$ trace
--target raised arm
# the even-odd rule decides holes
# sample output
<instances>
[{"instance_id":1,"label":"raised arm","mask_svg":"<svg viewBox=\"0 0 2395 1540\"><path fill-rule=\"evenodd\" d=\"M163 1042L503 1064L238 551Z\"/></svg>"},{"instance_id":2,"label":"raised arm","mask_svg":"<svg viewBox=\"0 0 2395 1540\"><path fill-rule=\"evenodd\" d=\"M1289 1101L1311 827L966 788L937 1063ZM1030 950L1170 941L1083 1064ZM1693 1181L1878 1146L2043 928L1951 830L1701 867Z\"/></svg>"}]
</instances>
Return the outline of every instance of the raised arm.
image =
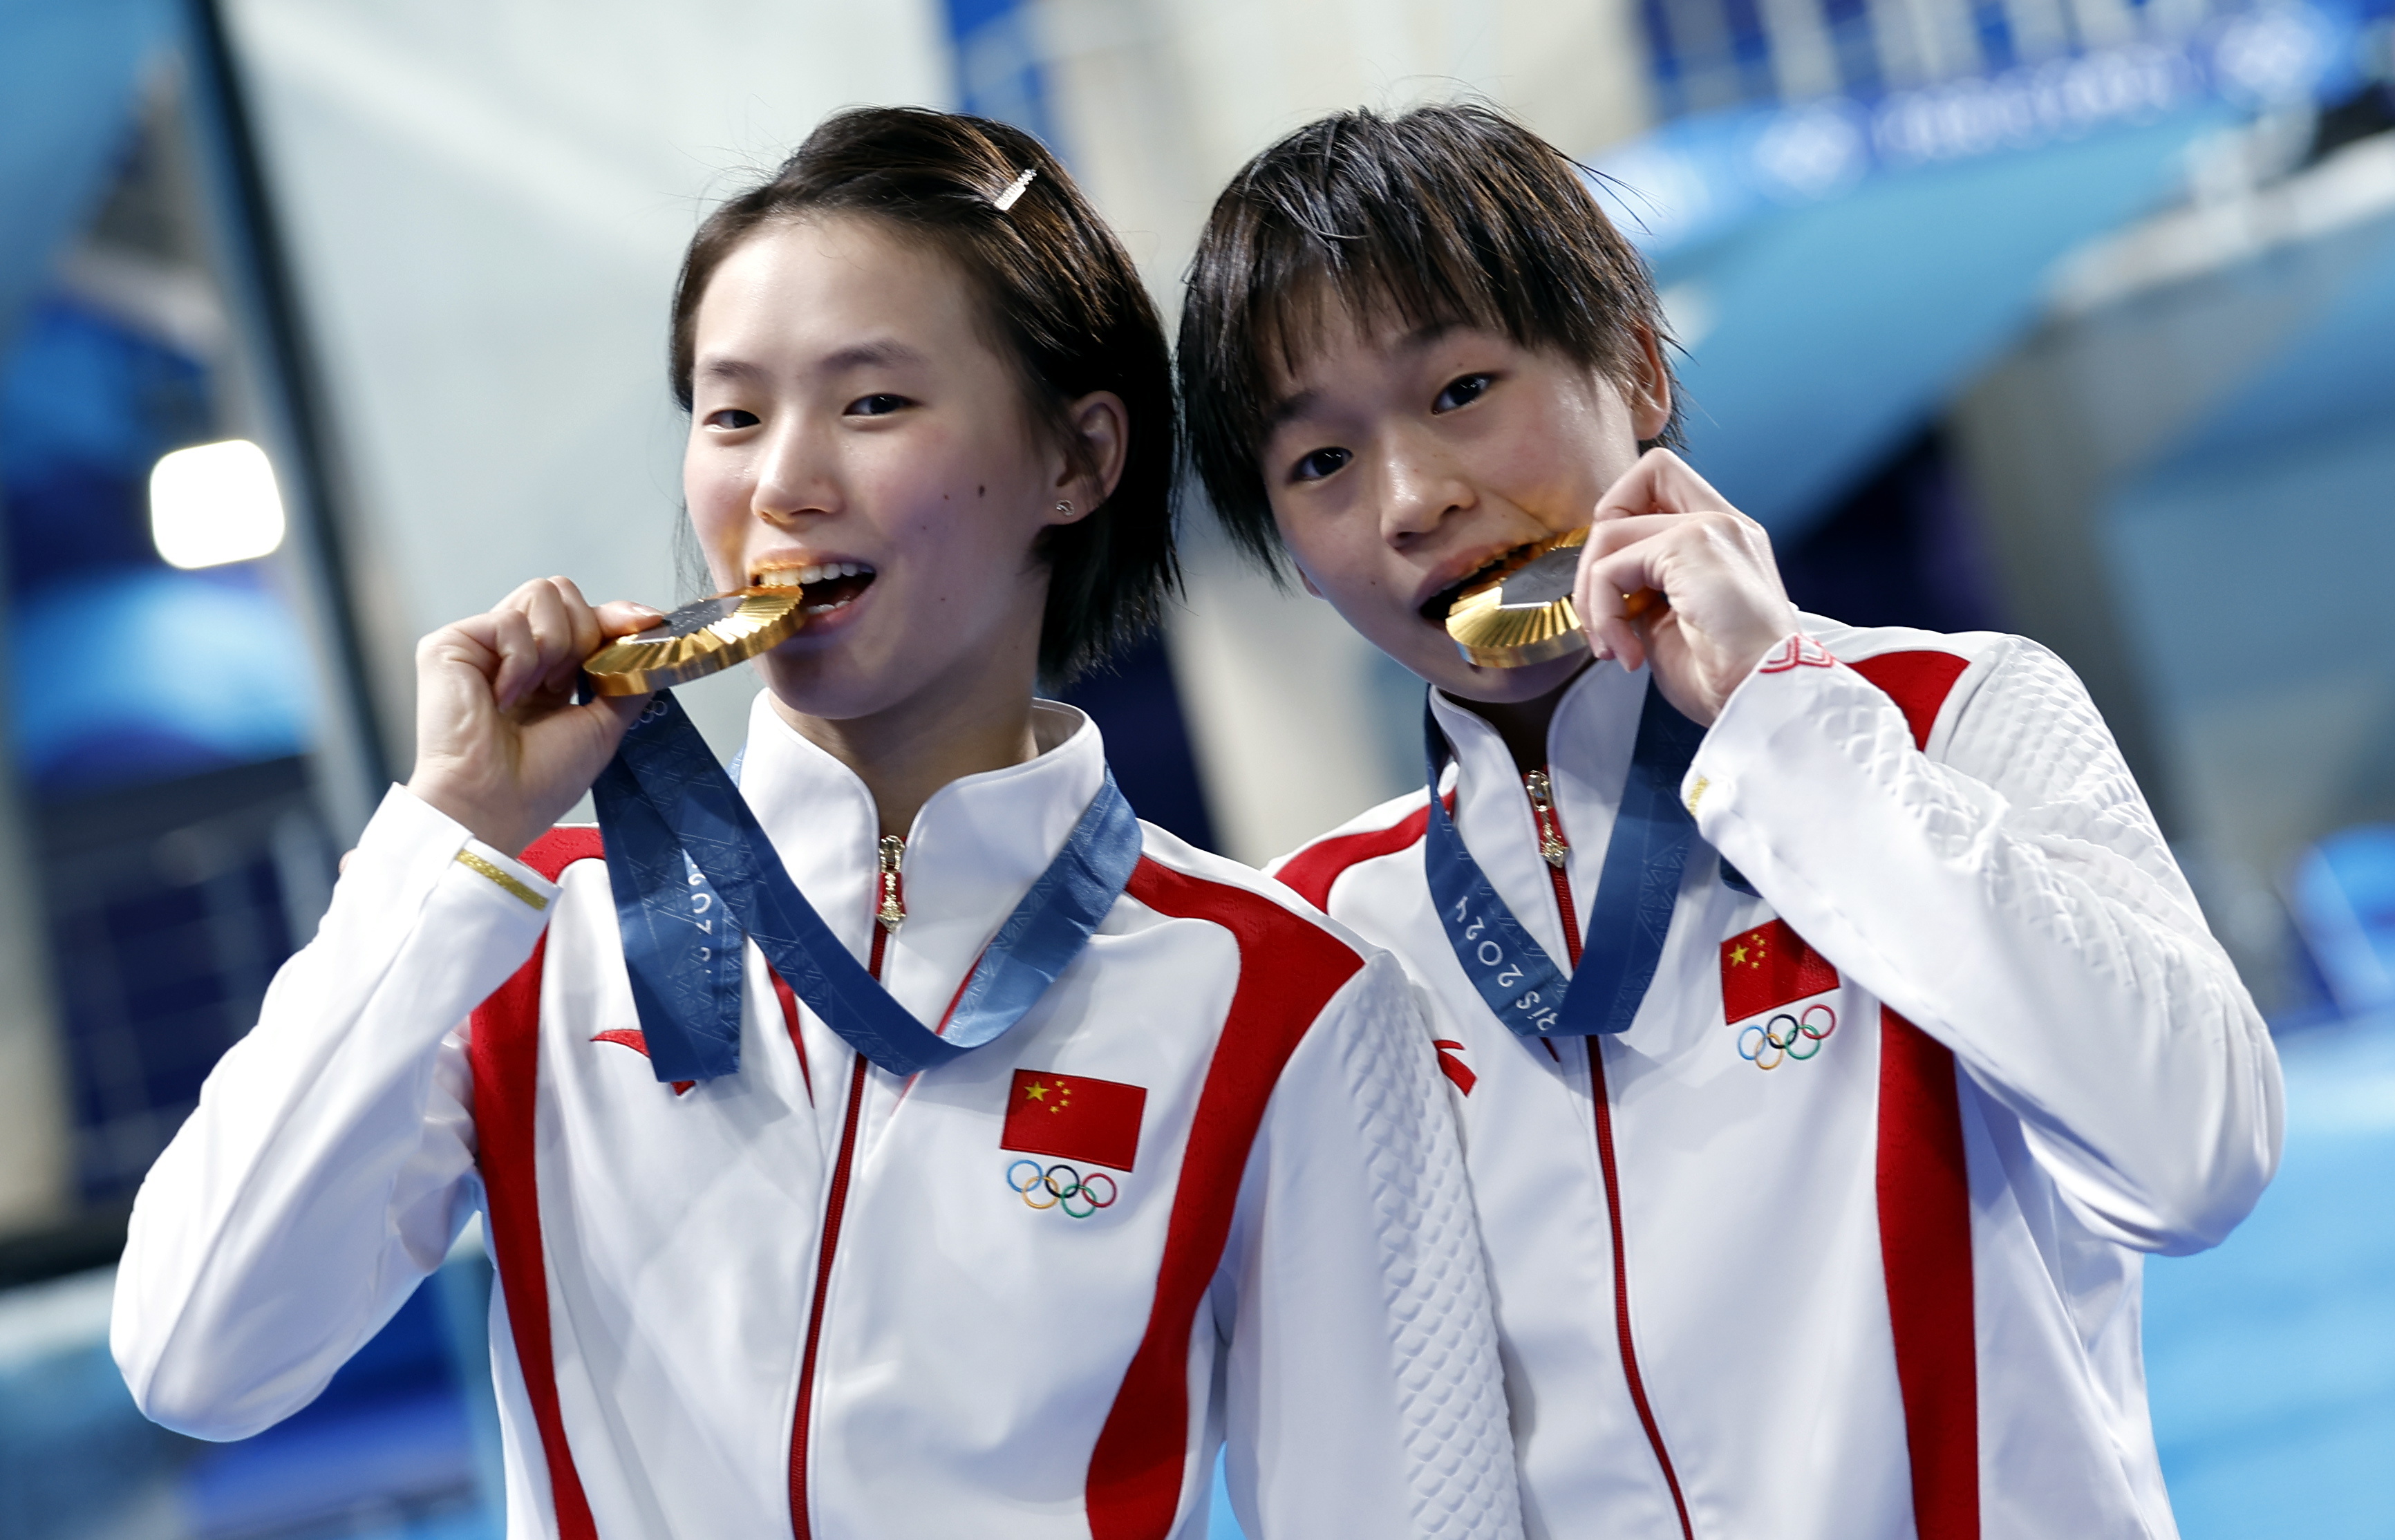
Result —
<instances>
[{"instance_id":1,"label":"raised arm","mask_svg":"<svg viewBox=\"0 0 2395 1540\"><path fill-rule=\"evenodd\" d=\"M2203 920L2110 734L2069 669L2031 642L1999 641L1984 679L1962 701L1940 763L1920 750L1903 710L1859 673L1839 664L1755 672L1730 699L1699 753L1687 784L1703 833L1809 942L1865 988L1952 1049L1973 1080L2021 1119L2029 1146L2077 1215L2097 1233L2139 1249L2180 1254L2216 1243L2250 1210L2276 1166L2283 1122L2278 1067L2266 1025Z\"/></svg>"},{"instance_id":2,"label":"raised arm","mask_svg":"<svg viewBox=\"0 0 2395 1540\"><path fill-rule=\"evenodd\" d=\"M530 955L554 888L406 791L394 788L362 838L315 939L276 975L257 1026L217 1066L193 1113L148 1175L137 1201L118 1277L111 1343L139 1407L154 1420L197 1438L248 1437L304 1406L440 1261L475 1204L470 1093L458 1023Z\"/></svg>"},{"instance_id":3,"label":"raised arm","mask_svg":"<svg viewBox=\"0 0 2395 1540\"><path fill-rule=\"evenodd\" d=\"M1283 1069L1253 1151L1219 1288L1228 1317L1227 1410L1229 1489L1242 1527L1259 1540L1333 1534L1502 1539L1521 1533L1515 1471L1489 1294L1464 1167L1427 1031L1398 965L1380 954L1337 994Z\"/></svg>"},{"instance_id":4,"label":"raised arm","mask_svg":"<svg viewBox=\"0 0 2395 1540\"><path fill-rule=\"evenodd\" d=\"M2022 1119L2029 1145L2074 1212L2097 1232L2138 1249L2182 1253L2216 1243L2250 1210L2275 1167L2283 1125L2279 1071L2265 1025L2203 919L2110 735L2075 678L2044 649L2015 639L1992 643L1994 668L1965 697L1939 763L1917 746L1906 716L1884 693L1809 643L1792 644L1800 623L1780 585L1766 535L1668 451L1650 451L1599 502L1576 590L1594 646L1629 667L1650 661L1666 697L1710 731L1683 788L1703 833L1825 957L1954 1052L1975 1081ZM1624 594L1661 590L1669 604L1633 620Z\"/></svg>"},{"instance_id":5,"label":"raised arm","mask_svg":"<svg viewBox=\"0 0 2395 1540\"><path fill-rule=\"evenodd\" d=\"M197 1109L151 1172L138 1199L118 1281L111 1344L139 1405L158 1422L203 1438L247 1437L305 1405L443 1256L473 1203L470 1097L459 1023L529 956L555 889L512 856L587 790L645 697L573 703L578 664L605 639L653 623L656 612L629 604L592 608L568 581L527 583L491 612L432 633L417 648L417 763L409 787L388 795L344 871L317 937L277 974L258 1025L212 1071Z\"/></svg>"}]
</instances>

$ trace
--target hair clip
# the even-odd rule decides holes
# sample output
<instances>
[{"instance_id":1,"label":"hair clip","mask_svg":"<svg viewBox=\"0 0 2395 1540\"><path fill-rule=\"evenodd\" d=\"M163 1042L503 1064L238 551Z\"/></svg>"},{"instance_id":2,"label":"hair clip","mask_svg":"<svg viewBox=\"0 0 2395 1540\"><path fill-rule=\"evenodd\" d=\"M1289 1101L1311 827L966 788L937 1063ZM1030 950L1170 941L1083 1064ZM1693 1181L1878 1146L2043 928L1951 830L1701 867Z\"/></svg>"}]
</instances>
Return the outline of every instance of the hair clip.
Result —
<instances>
[{"instance_id":1,"label":"hair clip","mask_svg":"<svg viewBox=\"0 0 2395 1540\"><path fill-rule=\"evenodd\" d=\"M1037 175L1037 167L1031 167L1024 170L993 202L994 208L1000 212L1008 211L1022 196Z\"/></svg>"}]
</instances>

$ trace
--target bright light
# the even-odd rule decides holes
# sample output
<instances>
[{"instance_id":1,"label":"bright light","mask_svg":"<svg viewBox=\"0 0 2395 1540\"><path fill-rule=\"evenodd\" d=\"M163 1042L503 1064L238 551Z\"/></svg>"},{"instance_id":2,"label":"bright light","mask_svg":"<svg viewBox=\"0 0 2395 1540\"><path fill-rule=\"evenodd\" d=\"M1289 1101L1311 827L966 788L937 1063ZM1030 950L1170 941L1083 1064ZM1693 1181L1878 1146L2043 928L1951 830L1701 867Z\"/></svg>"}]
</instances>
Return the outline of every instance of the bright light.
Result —
<instances>
[{"instance_id":1,"label":"bright light","mask_svg":"<svg viewBox=\"0 0 2395 1540\"><path fill-rule=\"evenodd\" d=\"M256 559L277 550L285 534L285 519L272 469L263 450L247 440L233 440L177 450L161 458L152 469L150 485L151 527L156 551L173 567L191 569Z\"/></svg>"}]
</instances>

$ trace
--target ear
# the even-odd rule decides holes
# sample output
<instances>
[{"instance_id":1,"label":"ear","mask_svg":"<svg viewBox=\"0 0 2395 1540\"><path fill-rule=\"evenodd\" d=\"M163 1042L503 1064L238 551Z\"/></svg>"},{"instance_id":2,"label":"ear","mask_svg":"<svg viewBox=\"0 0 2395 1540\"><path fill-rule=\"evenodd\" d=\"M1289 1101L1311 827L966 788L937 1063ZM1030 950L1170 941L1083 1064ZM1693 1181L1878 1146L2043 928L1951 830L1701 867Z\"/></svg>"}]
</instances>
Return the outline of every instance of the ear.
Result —
<instances>
[{"instance_id":1,"label":"ear","mask_svg":"<svg viewBox=\"0 0 2395 1540\"><path fill-rule=\"evenodd\" d=\"M1297 566L1292 563L1304 591L1311 596L1319 599L1324 597L1321 591L1302 566Z\"/></svg>"},{"instance_id":2,"label":"ear","mask_svg":"<svg viewBox=\"0 0 2395 1540\"><path fill-rule=\"evenodd\" d=\"M1664 365L1657 337L1650 326L1633 322L1634 334L1638 346L1634 377L1624 394L1625 404L1629 405L1635 437L1642 443L1655 439L1662 433L1671 421L1673 406L1671 374Z\"/></svg>"},{"instance_id":3,"label":"ear","mask_svg":"<svg viewBox=\"0 0 2395 1540\"><path fill-rule=\"evenodd\" d=\"M1070 403L1066 409L1067 430L1071 436L1055 485L1060 499L1070 503L1070 512L1050 512L1049 524L1065 524L1084 516L1107 501L1119 481L1127 459L1129 434L1128 410L1120 397L1112 392L1093 392Z\"/></svg>"}]
</instances>

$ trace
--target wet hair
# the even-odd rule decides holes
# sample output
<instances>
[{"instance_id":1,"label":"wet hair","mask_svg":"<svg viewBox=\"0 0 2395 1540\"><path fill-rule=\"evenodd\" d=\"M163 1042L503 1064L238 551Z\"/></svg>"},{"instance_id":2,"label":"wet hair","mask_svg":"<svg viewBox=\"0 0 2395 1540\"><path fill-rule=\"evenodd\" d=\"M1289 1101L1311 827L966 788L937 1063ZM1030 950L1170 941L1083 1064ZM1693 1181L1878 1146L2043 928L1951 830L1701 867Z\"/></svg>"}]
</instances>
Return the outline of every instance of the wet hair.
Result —
<instances>
[{"instance_id":1,"label":"wet hair","mask_svg":"<svg viewBox=\"0 0 2395 1540\"><path fill-rule=\"evenodd\" d=\"M1285 553L1270 509L1261 455L1272 427L1275 370L1292 373L1329 313L1343 309L1365 324L1392 321L1409 328L1454 324L1502 334L1524 348L1554 351L1628 389L1643 377L1646 363L1637 330L1647 328L1663 356L1671 339L1647 266L1597 205L1583 167L1500 112L1472 104L1422 107L1393 118L1365 109L1329 115L1289 135L1250 160L1215 202L1190 268L1180 327L1178 368L1191 456L1215 512L1237 546L1276 573ZM1672 419L1652 444L1680 444L1677 388Z\"/></svg>"},{"instance_id":2,"label":"wet hair","mask_svg":"<svg viewBox=\"0 0 2395 1540\"><path fill-rule=\"evenodd\" d=\"M686 412L692 407L695 314L708 284L724 259L759 230L829 215L868 218L947 257L980 296L990 340L1019 367L1031 422L1056 434L1078 463L1085 457L1065 410L1073 399L1108 390L1122 399L1129 421L1124 469L1110 497L1072 523L1047 528L1035 550L1051 573L1039 645L1039 670L1046 684L1060 685L1153 631L1179 585L1172 509L1177 438L1168 340L1131 260L1058 161L1030 134L994 120L907 108L864 108L830 116L766 179L722 203L700 226L685 254L673 299L669 367L674 393Z\"/></svg>"}]
</instances>

